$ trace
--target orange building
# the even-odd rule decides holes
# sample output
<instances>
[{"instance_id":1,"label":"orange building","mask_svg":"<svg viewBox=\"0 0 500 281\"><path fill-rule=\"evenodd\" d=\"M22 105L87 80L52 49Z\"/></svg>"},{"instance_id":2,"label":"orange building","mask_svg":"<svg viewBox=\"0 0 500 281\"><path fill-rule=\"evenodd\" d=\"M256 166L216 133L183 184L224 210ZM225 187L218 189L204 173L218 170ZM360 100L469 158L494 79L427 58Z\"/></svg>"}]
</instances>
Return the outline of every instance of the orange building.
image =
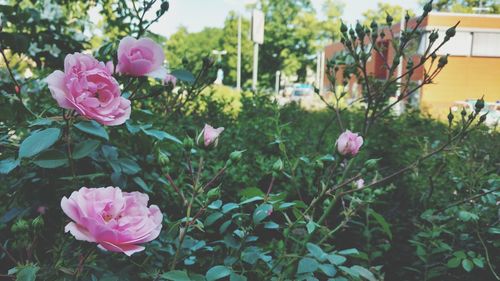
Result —
<instances>
[{"instance_id":1,"label":"orange building","mask_svg":"<svg viewBox=\"0 0 500 281\"><path fill-rule=\"evenodd\" d=\"M413 100L425 111L429 112L436 117L443 117L454 103L478 98L484 95L486 102L495 103L500 102L500 15L466 14L432 12L419 27L424 31L420 41L407 47L416 49L410 53L422 54L427 47L429 33L434 30L438 30L440 42L444 37L446 30L460 21L457 31L455 36L436 53L440 55L449 54L448 63L438 76L434 79L433 84L423 86L418 93L414 94ZM386 70L381 56L374 51L367 66L369 74L381 79L386 79ZM325 55L328 60L344 49L343 45L339 42L330 45L325 48ZM361 88L355 81L351 81L349 90L353 96L358 96ZM412 81L417 83L423 79L423 72L421 68L412 77ZM388 47L384 55L390 62L393 58L393 49ZM400 24L395 24L392 28L394 34L398 37L400 30ZM377 43L382 44L389 44L390 37ZM409 21L409 26L416 24L414 19ZM325 85L327 89L331 85Z\"/></svg>"}]
</instances>

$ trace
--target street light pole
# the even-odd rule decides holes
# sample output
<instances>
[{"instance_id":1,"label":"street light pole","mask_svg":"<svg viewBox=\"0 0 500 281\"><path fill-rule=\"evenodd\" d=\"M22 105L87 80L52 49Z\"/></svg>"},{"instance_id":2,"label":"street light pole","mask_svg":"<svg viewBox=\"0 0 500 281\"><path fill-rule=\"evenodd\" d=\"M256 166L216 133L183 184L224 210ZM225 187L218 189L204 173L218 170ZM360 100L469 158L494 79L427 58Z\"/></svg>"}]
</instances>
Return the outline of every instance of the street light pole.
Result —
<instances>
[{"instance_id":1,"label":"street light pole","mask_svg":"<svg viewBox=\"0 0 500 281\"><path fill-rule=\"evenodd\" d=\"M252 88L255 92L257 90L257 86L258 68L258 61L259 45L258 43L254 43L253 62L253 71Z\"/></svg>"},{"instance_id":2,"label":"street light pole","mask_svg":"<svg viewBox=\"0 0 500 281\"><path fill-rule=\"evenodd\" d=\"M236 84L237 91L241 91L241 43L242 37L241 39L242 25L241 13L238 18L238 36L237 55L237 86Z\"/></svg>"}]
</instances>

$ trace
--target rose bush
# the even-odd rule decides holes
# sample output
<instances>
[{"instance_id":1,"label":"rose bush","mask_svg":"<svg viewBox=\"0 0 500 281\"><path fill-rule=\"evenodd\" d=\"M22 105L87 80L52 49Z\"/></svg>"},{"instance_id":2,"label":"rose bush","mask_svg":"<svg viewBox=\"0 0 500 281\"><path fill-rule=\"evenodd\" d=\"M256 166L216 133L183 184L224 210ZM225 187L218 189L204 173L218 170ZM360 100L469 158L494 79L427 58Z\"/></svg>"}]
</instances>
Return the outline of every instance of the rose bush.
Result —
<instances>
[{"instance_id":1,"label":"rose bush","mask_svg":"<svg viewBox=\"0 0 500 281\"><path fill-rule=\"evenodd\" d=\"M294 104L279 107L266 93L242 93L237 115L224 110L228 102L216 99L214 58L208 57L198 62L175 65L164 71L163 40L146 29L168 10L168 1L155 8L152 1L142 1L134 7L129 1L101 2L107 22L104 34L95 38L76 37L88 23L72 19L85 16L89 3L68 3L50 8L65 7L60 17L39 17L35 5L28 1L0 6L8 21L1 32L0 51L6 67L1 70L0 175L0 277L23 280L300 280L446 280L495 279L498 257L491 254L498 249L498 154L498 135L482 125L481 98L473 111L449 116L447 125L411 111L395 117L385 89L398 85L394 72L386 82L364 76L369 51L358 47L364 39L379 38L383 28L373 24L369 27L341 28L341 36L353 64L334 58L327 63L326 74L335 85L338 71L360 70L340 75L343 84L354 75L371 91L363 92L363 106L346 107L345 92L333 92L325 110L310 113ZM404 46L417 41L418 28L406 27L405 36L394 40L392 47L400 57L413 57ZM18 45L25 40L35 42L57 38L48 48L52 53ZM422 57L423 61L436 61L438 45ZM432 76L443 69L443 63L425 70ZM422 22L430 11L427 4L418 21ZM414 92L413 85L405 85L404 96ZM398 63L388 62L393 73ZM86 188L81 186L109 186L101 188ZM33 76L22 75L29 69Z\"/></svg>"}]
</instances>

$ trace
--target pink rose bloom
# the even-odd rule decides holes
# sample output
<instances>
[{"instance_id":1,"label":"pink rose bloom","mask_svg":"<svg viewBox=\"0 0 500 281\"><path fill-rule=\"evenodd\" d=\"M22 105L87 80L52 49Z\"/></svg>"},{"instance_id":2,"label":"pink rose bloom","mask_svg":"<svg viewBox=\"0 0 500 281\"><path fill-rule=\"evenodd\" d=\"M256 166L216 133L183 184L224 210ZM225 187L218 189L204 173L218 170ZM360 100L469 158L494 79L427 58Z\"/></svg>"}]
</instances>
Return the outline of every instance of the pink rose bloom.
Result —
<instances>
[{"instance_id":1,"label":"pink rose bloom","mask_svg":"<svg viewBox=\"0 0 500 281\"><path fill-rule=\"evenodd\" d=\"M61 201L61 206L65 214L70 217L73 221L67 224L65 228L65 232L69 232L78 240L98 243L98 247L104 250L108 250L114 252L122 252L129 256L136 252L143 251L145 247L137 245L157 239L162 227L162 213L156 205L147 206L149 199L147 195L139 192L122 192L120 188L116 187L89 188L83 187L78 191L73 192L69 198L63 197Z\"/></svg>"},{"instance_id":2,"label":"pink rose bloom","mask_svg":"<svg viewBox=\"0 0 500 281\"><path fill-rule=\"evenodd\" d=\"M351 131L347 130L345 132L340 135L336 142L338 151L342 155L349 155L353 156L357 154L359 150L363 143L363 138L356 133L352 133Z\"/></svg>"},{"instance_id":3,"label":"pink rose bloom","mask_svg":"<svg viewBox=\"0 0 500 281\"><path fill-rule=\"evenodd\" d=\"M356 187L359 189L363 188L365 183L364 180L365 179L360 179L356 181Z\"/></svg>"},{"instance_id":4,"label":"pink rose bloom","mask_svg":"<svg viewBox=\"0 0 500 281\"><path fill-rule=\"evenodd\" d=\"M206 147L208 147L212 145L217 146L219 136L224 130L223 126L215 129L215 128L207 124L206 123L202 131L198 137L198 144L201 137L201 135L203 135L204 145Z\"/></svg>"},{"instance_id":5,"label":"pink rose bloom","mask_svg":"<svg viewBox=\"0 0 500 281\"><path fill-rule=\"evenodd\" d=\"M80 53L75 53L66 55L64 63L64 72L58 70L49 75L46 79L53 98L56 100L60 107L67 109L73 109L81 115L89 119L92 119L104 125L119 125L124 123L130 116L131 110L130 101L122 97L118 83L112 76L112 72L113 66L111 62L105 64L96 60L92 56Z\"/></svg>"},{"instance_id":6,"label":"pink rose bloom","mask_svg":"<svg viewBox=\"0 0 500 281\"><path fill-rule=\"evenodd\" d=\"M167 74L166 69L162 67L162 64L165 59L165 56L162 47L149 38L142 38L138 40L132 37L128 36L120 41L118 48L118 57L117 72L134 76L147 76L164 79Z\"/></svg>"},{"instance_id":7,"label":"pink rose bloom","mask_svg":"<svg viewBox=\"0 0 500 281\"><path fill-rule=\"evenodd\" d=\"M177 82L177 78L174 76L170 74L167 74L164 79L165 85L168 85L170 83L175 87Z\"/></svg>"}]
</instances>

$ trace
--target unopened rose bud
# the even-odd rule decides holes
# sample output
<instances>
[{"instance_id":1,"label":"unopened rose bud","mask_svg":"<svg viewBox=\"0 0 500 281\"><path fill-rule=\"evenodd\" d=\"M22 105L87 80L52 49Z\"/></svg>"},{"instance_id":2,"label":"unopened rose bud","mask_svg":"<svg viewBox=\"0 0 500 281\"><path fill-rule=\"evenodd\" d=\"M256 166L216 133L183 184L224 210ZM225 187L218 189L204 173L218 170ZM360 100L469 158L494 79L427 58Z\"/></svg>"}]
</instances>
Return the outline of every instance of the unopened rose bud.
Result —
<instances>
[{"instance_id":1,"label":"unopened rose bud","mask_svg":"<svg viewBox=\"0 0 500 281\"><path fill-rule=\"evenodd\" d=\"M454 118L454 116L451 111L451 109L450 107L449 113L447 117L448 119L450 127Z\"/></svg>"},{"instance_id":2,"label":"unopened rose bud","mask_svg":"<svg viewBox=\"0 0 500 281\"><path fill-rule=\"evenodd\" d=\"M429 36L429 41L431 42L435 42L439 37L439 35L437 31L434 31L430 33Z\"/></svg>"},{"instance_id":3,"label":"unopened rose bud","mask_svg":"<svg viewBox=\"0 0 500 281\"><path fill-rule=\"evenodd\" d=\"M345 34L346 32L347 34L348 28L343 22L342 23L341 21L341 25L340 29L341 33Z\"/></svg>"},{"instance_id":4,"label":"unopened rose bud","mask_svg":"<svg viewBox=\"0 0 500 281\"><path fill-rule=\"evenodd\" d=\"M18 95L20 91L20 87L16 85L15 88L16 95L17 93Z\"/></svg>"},{"instance_id":5,"label":"unopened rose bud","mask_svg":"<svg viewBox=\"0 0 500 281\"><path fill-rule=\"evenodd\" d=\"M217 188L210 189L207 193L207 197L209 201L212 201L218 199L220 196L220 190L217 186Z\"/></svg>"},{"instance_id":6,"label":"unopened rose bud","mask_svg":"<svg viewBox=\"0 0 500 281\"><path fill-rule=\"evenodd\" d=\"M479 124L481 124L485 122L487 118L487 114L489 113L484 113L486 114L481 115L479 120Z\"/></svg>"},{"instance_id":7,"label":"unopened rose bud","mask_svg":"<svg viewBox=\"0 0 500 281\"><path fill-rule=\"evenodd\" d=\"M215 128L210 125L206 124L205 125L203 129L200 133L197 138L197 144L200 146L204 146L205 148L212 147L216 147L218 143L219 135L224 131L224 127ZM203 138L203 144L201 141Z\"/></svg>"},{"instance_id":8,"label":"unopened rose bud","mask_svg":"<svg viewBox=\"0 0 500 281\"><path fill-rule=\"evenodd\" d=\"M466 118L465 117L467 113L465 109L465 107L463 107L461 113L462 118Z\"/></svg>"},{"instance_id":9,"label":"unopened rose bud","mask_svg":"<svg viewBox=\"0 0 500 281\"><path fill-rule=\"evenodd\" d=\"M448 60L448 55L447 55L440 57L440 58L438 62L438 68L443 68L446 64L447 66Z\"/></svg>"},{"instance_id":10,"label":"unopened rose bud","mask_svg":"<svg viewBox=\"0 0 500 281\"><path fill-rule=\"evenodd\" d=\"M380 32L380 36L382 39L386 36L385 35L384 31L382 31Z\"/></svg>"},{"instance_id":11,"label":"unopened rose bud","mask_svg":"<svg viewBox=\"0 0 500 281\"><path fill-rule=\"evenodd\" d=\"M445 41L449 41L448 40L456 35L456 27L458 25L454 25L456 26L450 27L449 30L448 28L445 34Z\"/></svg>"},{"instance_id":12,"label":"unopened rose bud","mask_svg":"<svg viewBox=\"0 0 500 281\"><path fill-rule=\"evenodd\" d=\"M393 18L390 14L387 13L386 20L387 25L390 26L391 26L394 19Z\"/></svg>"},{"instance_id":13,"label":"unopened rose bud","mask_svg":"<svg viewBox=\"0 0 500 281\"><path fill-rule=\"evenodd\" d=\"M377 167L378 163L378 161L382 158L378 158L376 159L369 159L365 161L364 165L368 171L372 171L373 170Z\"/></svg>"},{"instance_id":14,"label":"unopened rose bud","mask_svg":"<svg viewBox=\"0 0 500 281\"><path fill-rule=\"evenodd\" d=\"M377 31L378 27L378 25L376 21L374 20L373 19L370 25L370 28L375 32Z\"/></svg>"},{"instance_id":15,"label":"unopened rose bud","mask_svg":"<svg viewBox=\"0 0 500 281\"><path fill-rule=\"evenodd\" d=\"M279 160L275 161L272 167L273 171L275 172L279 172L283 170L284 168L284 164L282 160L281 159L277 159Z\"/></svg>"},{"instance_id":16,"label":"unopened rose bud","mask_svg":"<svg viewBox=\"0 0 500 281\"><path fill-rule=\"evenodd\" d=\"M427 14L431 12L432 10L432 6L433 0L430 1L424 5L423 9L425 14Z\"/></svg>"},{"instance_id":17,"label":"unopened rose bud","mask_svg":"<svg viewBox=\"0 0 500 281\"><path fill-rule=\"evenodd\" d=\"M408 22L410 20L410 16L407 10L405 17L405 22Z\"/></svg>"},{"instance_id":18,"label":"unopened rose bud","mask_svg":"<svg viewBox=\"0 0 500 281\"><path fill-rule=\"evenodd\" d=\"M480 112L484 107L485 104L483 96L482 98L478 99L475 104L475 110L476 112Z\"/></svg>"},{"instance_id":19,"label":"unopened rose bud","mask_svg":"<svg viewBox=\"0 0 500 281\"><path fill-rule=\"evenodd\" d=\"M168 1L164 1L161 5L162 6L160 6L163 13L164 13L169 10L169 3Z\"/></svg>"},{"instance_id":20,"label":"unopened rose bud","mask_svg":"<svg viewBox=\"0 0 500 281\"><path fill-rule=\"evenodd\" d=\"M243 151L235 151L231 152L230 157L229 155L230 160L234 161L235 162L239 161L242 157L242 153L246 150L241 150Z\"/></svg>"},{"instance_id":21,"label":"unopened rose bud","mask_svg":"<svg viewBox=\"0 0 500 281\"><path fill-rule=\"evenodd\" d=\"M189 151L193 148L194 144L194 142L192 138L188 137L183 140L183 145L185 150Z\"/></svg>"},{"instance_id":22,"label":"unopened rose bud","mask_svg":"<svg viewBox=\"0 0 500 281\"><path fill-rule=\"evenodd\" d=\"M44 220L42 216L40 216L36 217L32 222L32 225L34 229L39 230L39 229L43 228L44 224Z\"/></svg>"}]
</instances>

